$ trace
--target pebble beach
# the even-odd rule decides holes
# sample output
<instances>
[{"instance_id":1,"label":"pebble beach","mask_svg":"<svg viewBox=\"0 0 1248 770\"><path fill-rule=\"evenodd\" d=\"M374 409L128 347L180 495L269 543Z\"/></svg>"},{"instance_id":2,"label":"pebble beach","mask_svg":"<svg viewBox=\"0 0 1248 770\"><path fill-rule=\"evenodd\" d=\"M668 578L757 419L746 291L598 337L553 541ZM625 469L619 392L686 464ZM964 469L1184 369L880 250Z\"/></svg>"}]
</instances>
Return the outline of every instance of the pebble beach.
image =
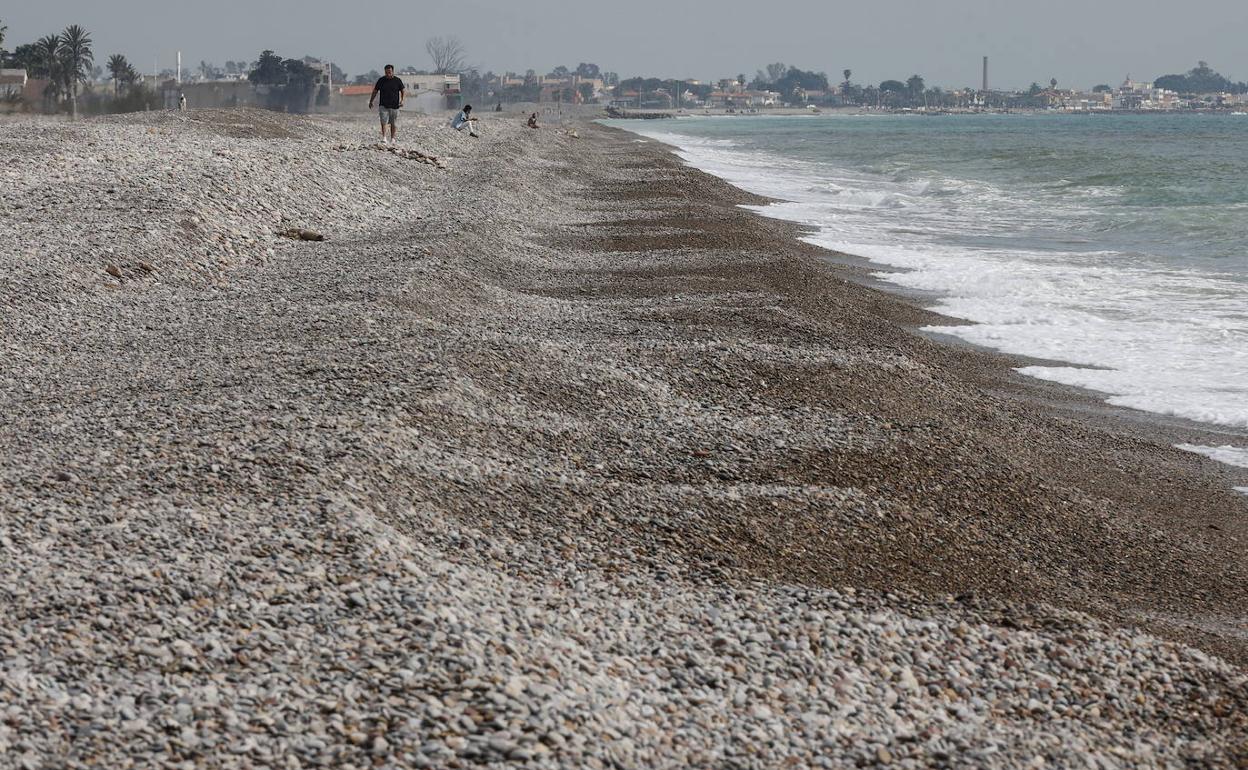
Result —
<instances>
[{"instance_id":1,"label":"pebble beach","mask_svg":"<svg viewBox=\"0 0 1248 770\"><path fill-rule=\"evenodd\" d=\"M1248 767L1248 499L1233 492L1237 471L1172 447L1197 429L1141 423L1055 386L1022 381L1004 357L930 340L913 331L930 312L863 284L861 271L799 240L800 229L741 209L756 199L679 163L662 145L585 121L527 130L520 115L483 116L480 140L450 130L441 118L404 116L397 147L378 146L371 118L296 117L251 110L189 111L56 123L18 119L0 125L0 564L0 768L350 768Z\"/></svg>"}]
</instances>

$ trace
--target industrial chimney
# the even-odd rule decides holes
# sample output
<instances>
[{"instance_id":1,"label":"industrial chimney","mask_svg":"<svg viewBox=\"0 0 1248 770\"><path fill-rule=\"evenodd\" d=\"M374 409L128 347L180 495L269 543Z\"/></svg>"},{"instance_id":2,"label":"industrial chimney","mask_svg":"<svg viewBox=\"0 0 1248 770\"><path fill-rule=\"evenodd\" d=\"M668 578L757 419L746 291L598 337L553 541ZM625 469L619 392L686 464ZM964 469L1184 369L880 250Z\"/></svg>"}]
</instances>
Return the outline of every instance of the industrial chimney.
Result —
<instances>
[{"instance_id":1,"label":"industrial chimney","mask_svg":"<svg viewBox=\"0 0 1248 770\"><path fill-rule=\"evenodd\" d=\"M982 91L986 93L989 89L989 85L988 68L989 60L988 56L983 56L983 64Z\"/></svg>"}]
</instances>

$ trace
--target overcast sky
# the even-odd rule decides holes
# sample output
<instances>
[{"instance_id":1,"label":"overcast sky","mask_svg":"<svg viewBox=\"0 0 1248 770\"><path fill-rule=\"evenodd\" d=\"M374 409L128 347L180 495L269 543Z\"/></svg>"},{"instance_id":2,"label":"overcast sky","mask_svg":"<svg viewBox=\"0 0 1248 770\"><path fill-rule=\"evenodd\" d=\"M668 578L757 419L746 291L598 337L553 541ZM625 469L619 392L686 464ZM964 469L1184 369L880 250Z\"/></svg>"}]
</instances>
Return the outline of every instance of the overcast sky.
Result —
<instances>
[{"instance_id":1,"label":"overcast sky","mask_svg":"<svg viewBox=\"0 0 1248 770\"><path fill-rule=\"evenodd\" d=\"M1061 85L1082 87L1119 82L1128 74L1142 80L1192 68L1200 58L1234 80L1248 80L1248 3L1241 0L1045 0L861 0L852 3L815 0L630 0L614 3L591 0L473 0L363 3L340 0L48 0L0 4L0 24L8 24L7 49L78 22L93 33L97 63L121 52L143 71L172 67L176 50L182 50L185 65L254 58L266 47L288 57L310 55L332 60L353 76L385 64L429 66L423 43L432 35L457 35L465 42L471 62L484 69L546 72L557 65L590 61L618 74L712 79L752 73L771 61L827 72L835 82L850 67L855 82L868 83L920 73L931 86L978 86L982 55L990 55L992 88L1019 87L1056 77Z\"/></svg>"}]
</instances>

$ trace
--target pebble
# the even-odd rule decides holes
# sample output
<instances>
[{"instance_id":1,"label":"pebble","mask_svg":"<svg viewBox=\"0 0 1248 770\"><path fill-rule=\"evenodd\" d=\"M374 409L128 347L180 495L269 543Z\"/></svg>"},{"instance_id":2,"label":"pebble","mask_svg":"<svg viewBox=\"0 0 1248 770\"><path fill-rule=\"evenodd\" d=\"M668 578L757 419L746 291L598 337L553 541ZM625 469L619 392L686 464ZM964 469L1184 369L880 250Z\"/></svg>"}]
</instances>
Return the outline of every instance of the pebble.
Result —
<instances>
[{"instance_id":1,"label":"pebble","mask_svg":"<svg viewBox=\"0 0 1248 770\"><path fill-rule=\"evenodd\" d=\"M727 418L684 398L662 372L604 360L646 317L643 299L617 325L596 302L538 290L565 258L541 246L549 223L617 216L579 207L568 138L493 122L472 144L431 117L400 127L417 156L368 149L371 121L238 112L125 116L76 124L6 123L0 150L41 162L0 166L0 204L20 213L0 220L0 268L22 295L4 295L0 388L7 410L0 470L0 584L0 767L258 766L439 767L523 762L545 767L1000 766L1215 766L1248 732L1244 674L1214 657L1062 610L768 582L660 544L654 533L698 533L706 500L754 514L790 497L830 515L874 521L878 506L857 489L680 480L728 452L729 440L682 445L690 433L731 433L731 454L838 440L839 426L799 412L736 431ZM618 165L620 148L589 127L575 146L578 162ZM314 228L327 242L278 241L284 227ZM100 264L118 267L118 290L102 292ZM75 211L72 229L49 212ZM627 460L634 476L612 475Z\"/></svg>"}]
</instances>

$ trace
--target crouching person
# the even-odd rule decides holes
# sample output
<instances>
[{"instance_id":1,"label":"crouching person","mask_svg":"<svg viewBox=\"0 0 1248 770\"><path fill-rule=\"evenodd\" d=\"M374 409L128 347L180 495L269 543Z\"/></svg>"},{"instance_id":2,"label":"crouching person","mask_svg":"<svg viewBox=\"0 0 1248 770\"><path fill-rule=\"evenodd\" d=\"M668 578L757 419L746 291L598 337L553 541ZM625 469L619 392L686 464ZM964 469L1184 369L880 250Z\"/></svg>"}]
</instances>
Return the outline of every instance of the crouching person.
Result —
<instances>
[{"instance_id":1,"label":"crouching person","mask_svg":"<svg viewBox=\"0 0 1248 770\"><path fill-rule=\"evenodd\" d=\"M470 115L472 110L471 105L465 105L463 109L453 118L451 125L456 131L461 131L467 128L470 136L479 138L475 125L478 119Z\"/></svg>"}]
</instances>

